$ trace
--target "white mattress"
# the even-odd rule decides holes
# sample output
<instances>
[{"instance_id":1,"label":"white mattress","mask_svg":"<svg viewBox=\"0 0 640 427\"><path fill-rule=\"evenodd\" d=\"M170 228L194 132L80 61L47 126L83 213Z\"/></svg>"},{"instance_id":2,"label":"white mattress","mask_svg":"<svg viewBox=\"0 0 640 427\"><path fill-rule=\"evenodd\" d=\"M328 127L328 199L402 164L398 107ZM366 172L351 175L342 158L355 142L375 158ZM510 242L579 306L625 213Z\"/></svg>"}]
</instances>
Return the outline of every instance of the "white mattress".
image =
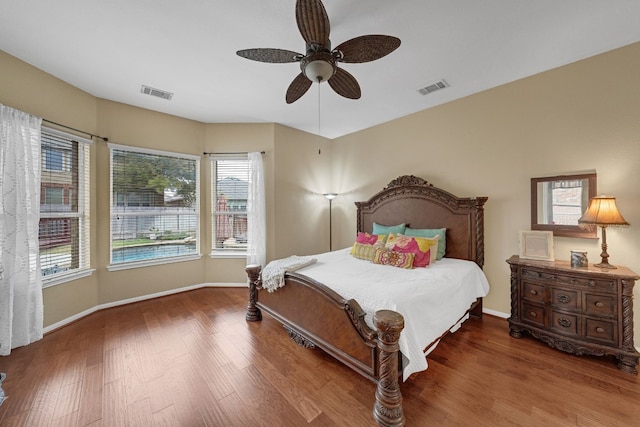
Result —
<instances>
[{"instance_id":1,"label":"white mattress","mask_svg":"<svg viewBox=\"0 0 640 427\"><path fill-rule=\"evenodd\" d=\"M352 257L349 253L350 248L316 255L318 262L297 271L329 287L346 299L355 299L367 314L365 319L370 326L375 329L372 321L374 312L381 309L388 309L396 311L403 315L405 320L405 327L401 334L399 344L400 350L405 358L403 377L405 381L412 373L427 370L427 362L423 350L447 331L455 327L468 308L477 298L486 296L489 290L489 284L482 270L474 262L454 259L443 258L427 268L406 269L376 264Z\"/></svg>"}]
</instances>

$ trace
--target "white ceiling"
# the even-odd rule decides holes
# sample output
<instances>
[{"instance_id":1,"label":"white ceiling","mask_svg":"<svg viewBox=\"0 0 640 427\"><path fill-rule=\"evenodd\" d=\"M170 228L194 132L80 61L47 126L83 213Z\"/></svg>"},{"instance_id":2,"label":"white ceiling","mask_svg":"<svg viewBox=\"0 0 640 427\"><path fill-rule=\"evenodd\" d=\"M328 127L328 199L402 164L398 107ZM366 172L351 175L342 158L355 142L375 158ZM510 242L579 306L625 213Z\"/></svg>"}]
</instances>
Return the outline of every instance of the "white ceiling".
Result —
<instances>
[{"instance_id":1,"label":"white ceiling","mask_svg":"<svg viewBox=\"0 0 640 427\"><path fill-rule=\"evenodd\" d=\"M339 64L359 81L363 96L358 100L345 99L335 94L327 84L313 85L307 94L291 105L284 103L287 86L300 71L297 63L269 64L246 60L234 54L239 49L269 47L304 52L304 43L296 26L293 0L0 0L0 49L68 83L98 97L208 123L276 122L331 139L638 41L640 41L640 0L393 0L323 0L331 23L331 40L334 45L363 34L385 34L399 37L402 43L399 49L378 61L361 64ZM175 93L172 101L141 94L141 84ZM425 96L419 94L417 90L444 78L451 87Z\"/></svg>"}]
</instances>

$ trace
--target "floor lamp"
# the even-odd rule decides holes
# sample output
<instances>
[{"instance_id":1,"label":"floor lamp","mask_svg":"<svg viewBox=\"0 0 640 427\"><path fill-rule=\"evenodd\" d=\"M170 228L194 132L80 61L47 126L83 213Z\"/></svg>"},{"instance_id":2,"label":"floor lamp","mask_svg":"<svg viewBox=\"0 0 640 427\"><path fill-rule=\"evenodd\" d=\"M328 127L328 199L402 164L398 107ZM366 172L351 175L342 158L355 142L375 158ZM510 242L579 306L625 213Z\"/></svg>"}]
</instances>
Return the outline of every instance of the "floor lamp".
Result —
<instances>
[{"instance_id":1,"label":"floor lamp","mask_svg":"<svg viewBox=\"0 0 640 427\"><path fill-rule=\"evenodd\" d=\"M338 195L335 193L325 193L324 196L328 201L329 199L329 243L330 251L332 251L332 200Z\"/></svg>"}]
</instances>

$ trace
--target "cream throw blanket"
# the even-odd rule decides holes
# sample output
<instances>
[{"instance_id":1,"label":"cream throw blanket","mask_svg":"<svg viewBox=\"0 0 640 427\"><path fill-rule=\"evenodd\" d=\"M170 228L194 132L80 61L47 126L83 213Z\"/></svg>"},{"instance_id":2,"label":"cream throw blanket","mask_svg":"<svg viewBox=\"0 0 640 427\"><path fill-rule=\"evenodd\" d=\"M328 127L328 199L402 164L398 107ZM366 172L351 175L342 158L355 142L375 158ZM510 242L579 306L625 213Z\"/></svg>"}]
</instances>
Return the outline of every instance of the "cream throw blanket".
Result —
<instances>
[{"instance_id":1,"label":"cream throw blanket","mask_svg":"<svg viewBox=\"0 0 640 427\"><path fill-rule=\"evenodd\" d=\"M272 261L262 270L262 288L267 289L270 293L284 286L284 273L294 271L317 262L317 259L309 256L294 256Z\"/></svg>"}]
</instances>

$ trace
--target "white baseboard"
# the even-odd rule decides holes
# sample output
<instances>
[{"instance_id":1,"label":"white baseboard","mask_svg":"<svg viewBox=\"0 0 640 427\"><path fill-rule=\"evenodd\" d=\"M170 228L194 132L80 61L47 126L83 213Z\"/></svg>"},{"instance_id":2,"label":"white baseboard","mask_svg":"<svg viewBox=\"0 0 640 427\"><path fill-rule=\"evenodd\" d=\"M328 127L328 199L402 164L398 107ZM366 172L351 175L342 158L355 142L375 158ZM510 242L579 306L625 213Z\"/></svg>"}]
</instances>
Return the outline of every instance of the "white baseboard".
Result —
<instances>
[{"instance_id":1,"label":"white baseboard","mask_svg":"<svg viewBox=\"0 0 640 427\"><path fill-rule=\"evenodd\" d=\"M483 307L483 313L506 319L510 317L510 315L511 314L489 309Z\"/></svg>"},{"instance_id":2,"label":"white baseboard","mask_svg":"<svg viewBox=\"0 0 640 427\"><path fill-rule=\"evenodd\" d=\"M108 303L98 305L43 328L43 332L46 333L50 332L98 311L105 309L137 302L160 297L197 289L208 287L223 287L246 288L248 283L202 283L204 284L199 284L160 292Z\"/></svg>"}]
</instances>

